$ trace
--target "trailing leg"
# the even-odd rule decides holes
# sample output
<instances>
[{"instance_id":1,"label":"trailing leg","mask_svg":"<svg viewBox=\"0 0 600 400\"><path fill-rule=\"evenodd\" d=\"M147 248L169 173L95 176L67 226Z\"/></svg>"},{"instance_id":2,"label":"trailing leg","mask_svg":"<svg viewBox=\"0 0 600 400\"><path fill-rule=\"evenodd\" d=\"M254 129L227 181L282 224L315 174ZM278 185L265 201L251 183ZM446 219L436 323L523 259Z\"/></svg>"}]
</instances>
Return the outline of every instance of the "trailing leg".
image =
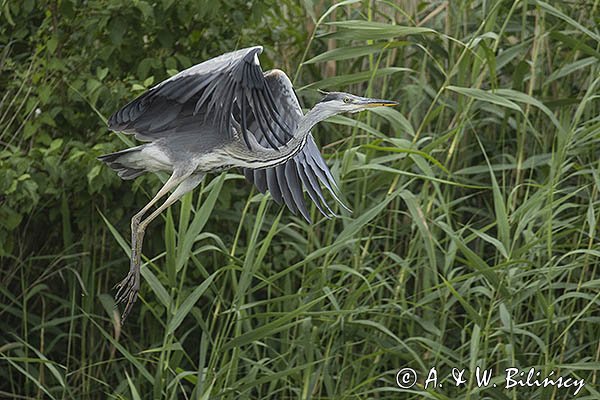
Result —
<instances>
[{"instance_id":1,"label":"trailing leg","mask_svg":"<svg viewBox=\"0 0 600 400\"><path fill-rule=\"evenodd\" d=\"M175 188L191 174L190 172L184 173L180 171L175 171L153 198L137 213L131 218L131 231L132 235L131 244L130 267L127 275L120 283L116 285L117 292L115 297L117 304L125 301L130 302L129 298L133 296L133 302L135 299L135 294L139 290L140 276L139 267L141 263L141 251L143 240L143 236L141 237L137 234L139 225L142 218L154 204L168 193Z\"/></svg>"},{"instance_id":2,"label":"trailing leg","mask_svg":"<svg viewBox=\"0 0 600 400\"><path fill-rule=\"evenodd\" d=\"M178 186L162 205L155 210L150 216L143 220L140 219L149 208L148 205L132 218L132 248L131 265L130 270L126 278L118 285L117 303L125 302L125 307L122 317L122 321L126 318L135 302L140 283L141 250L146 227L167 208L178 200L186 193L192 190L203 180L204 173L186 174L182 179L174 180ZM169 181L165 184L151 203L155 203L166 191L160 196ZM175 186L171 185L169 189Z\"/></svg>"}]
</instances>

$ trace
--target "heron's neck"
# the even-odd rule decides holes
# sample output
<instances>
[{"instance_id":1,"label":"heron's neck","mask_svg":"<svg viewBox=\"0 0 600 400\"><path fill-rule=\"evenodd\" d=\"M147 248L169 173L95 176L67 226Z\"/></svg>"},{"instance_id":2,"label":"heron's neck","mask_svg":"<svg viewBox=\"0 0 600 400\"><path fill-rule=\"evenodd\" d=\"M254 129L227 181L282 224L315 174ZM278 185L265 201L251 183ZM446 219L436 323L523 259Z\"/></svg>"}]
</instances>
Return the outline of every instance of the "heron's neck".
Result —
<instances>
[{"instance_id":1,"label":"heron's neck","mask_svg":"<svg viewBox=\"0 0 600 400\"><path fill-rule=\"evenodd\" d=\"M327 107L322 103L317 103L317 105L301 118L296 128L293 133L293 137L284 145L278 148L277 150L263 147L257 143L253 135L248 135L253 142L251 146L255 149L249 150L241 140L235 147L234 153L229 153L238 161L244 162L248 165L238 165L247 168L266 168L275 166L284 163L295 156L305 145L311 129L318 123L340 112Z\"/></svg>"},{"instance_id":2,"label":"heron's neck","mask_svg":"<svg viewBox=\"0 0 600 400\"><path fill-rule=\"evenodd\" d=\"M318 123L326 119L339 113L340 112L324 106L324 103L317 103L309 112L302 117L294 133L294 137L301 136L307 136L311 129Z\"/></svg>"}]
</instances>

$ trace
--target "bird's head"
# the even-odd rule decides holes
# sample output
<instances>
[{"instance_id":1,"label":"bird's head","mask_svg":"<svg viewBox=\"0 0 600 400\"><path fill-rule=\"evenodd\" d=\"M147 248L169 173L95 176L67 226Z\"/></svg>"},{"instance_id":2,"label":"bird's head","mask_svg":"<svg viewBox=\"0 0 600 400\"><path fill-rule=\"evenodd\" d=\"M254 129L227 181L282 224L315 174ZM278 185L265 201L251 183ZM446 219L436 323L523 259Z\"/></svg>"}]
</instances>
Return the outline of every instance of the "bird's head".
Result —
<instances>
[{"instance_id":1,"label":"bird's head","mask_svg":"<svg viewBox=\"0 0 600 400\"><path fill-rule=\"evenodd\" d=\"M353 113L376 107L393 106L399 105L394 101L379 99L362 97L343 92L325 92L320 90L318 91L325 96L319 102L322 107L332 110L332 111Z\"/></svg>"}]
</instances>

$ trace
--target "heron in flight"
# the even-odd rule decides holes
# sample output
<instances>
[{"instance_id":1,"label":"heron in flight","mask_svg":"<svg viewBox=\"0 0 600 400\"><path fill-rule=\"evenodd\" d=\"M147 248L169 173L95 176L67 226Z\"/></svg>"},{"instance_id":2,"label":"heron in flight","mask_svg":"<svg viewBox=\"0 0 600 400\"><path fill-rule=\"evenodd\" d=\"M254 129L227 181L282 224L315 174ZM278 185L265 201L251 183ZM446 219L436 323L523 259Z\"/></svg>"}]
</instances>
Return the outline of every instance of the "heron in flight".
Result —
<instances>
[{"instance_id":1,"label":"heron in flight","mask_svg":"<svg viewBox=\"0 0 600 400\"><path fill-rule=\"evenodd\" d=\"M257 57L263 50L260 45L224 54L187 69L153 87L112 115L108 121L109 129L135 135L144 144L99 157L123 179L133 179L146 172L165 171L172 174L155 196L131 220L132 241L130 270L124 280L117 285L116 302L125 304L122 319L127 317L135 301L140 283L141 253L144 233L149 223L175 202L198 185L207 173L220 171L235 167L241 168L247 179L263 193L268 190L278 204L284 203L295 215L298 211L310 223L310 219L304 197L304 191L324 216L329 217L334 215L326 201L321 186L325 187L336 201L345 207L332 189L337 186L309 131L315 124L339 113L348 112L352 113L379 106L395 106L397 102L362 97L340 92L327 93L307 114L303 113L290 80L282 70L262 71ZM143 220L143 217L159 200L171 192L166 201Z\"/></svg>"}]
</instances>

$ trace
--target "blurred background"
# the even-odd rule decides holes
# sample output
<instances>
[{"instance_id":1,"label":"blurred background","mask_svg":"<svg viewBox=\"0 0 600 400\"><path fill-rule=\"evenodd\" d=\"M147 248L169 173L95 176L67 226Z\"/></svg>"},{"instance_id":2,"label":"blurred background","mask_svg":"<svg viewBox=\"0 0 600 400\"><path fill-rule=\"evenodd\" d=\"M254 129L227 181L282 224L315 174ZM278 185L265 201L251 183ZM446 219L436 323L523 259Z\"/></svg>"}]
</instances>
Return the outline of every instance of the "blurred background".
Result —
<instances>
[{"instance_id":1,"label":"blurred background","mask_svg":"<svg viewBox=\"0 0 600 400\"><path fill-rule=\"evenodd\" d=\"M597 374L600 367L600 249L598 235L600 212L600 3L596 1L474 1L184 0L1 0L0 9L0 398L91 399L349 399L572 399L574 388L504 387L504 369L511 367L585 380L579 399L599 399ZM109 115L153 85L183 69L225 52L257 44L263 45L262 69L280 68L290 76L305 107L310 108L320 97L315 89L336 90L399 101L399 107L333 118L312 130L352 212L337 210L341 217L327 221L312 207L313 226L252 188L236 170L213 177L151 225L145 238L143 280L138 304L122 327L112 288L128 270L129 220L159 188L161 178L152 174L125 183L95 157L132 145L133 138L107 131ZM415 386L405 391L396 384L396 372L408 366L420 374ZM497 387L476 388L475 367L490 369ZM426 373L435 365L442 387L423 389ZM452 368L466 369L467 382L458 388L449 379Z\"/></svg>"}]
</instances>

